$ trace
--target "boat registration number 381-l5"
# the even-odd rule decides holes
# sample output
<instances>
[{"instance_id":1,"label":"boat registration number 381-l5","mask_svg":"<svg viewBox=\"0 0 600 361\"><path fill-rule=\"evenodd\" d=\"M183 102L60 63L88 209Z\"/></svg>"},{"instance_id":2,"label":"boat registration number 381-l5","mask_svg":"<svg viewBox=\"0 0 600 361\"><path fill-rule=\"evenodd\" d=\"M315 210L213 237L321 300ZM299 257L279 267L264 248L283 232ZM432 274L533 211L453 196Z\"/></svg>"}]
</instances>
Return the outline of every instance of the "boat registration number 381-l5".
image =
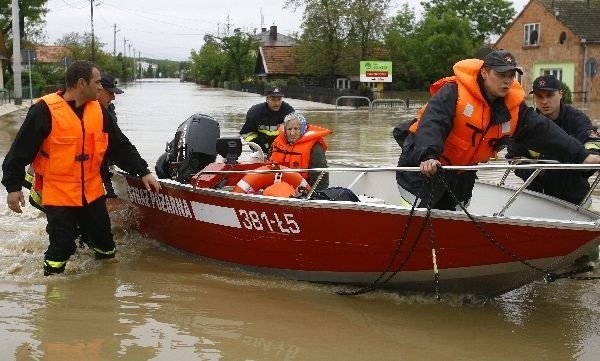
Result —
<instances>
[{"instance_id":1,"label":"boat registration number 381-l5","mask_svg":"<svg viewBox=\"0 0 600 361\"><path fill-rule=\"evenodd\" d=\"M294 215L287 213L279 214L275 212L271 213L268 213L264 211L259 212L252 210L239 209L238 214L240 217L241 225L247 229L264 230L268 230L272 232L293 233L300 233L300 225L293 219Z\"/></svg>"}]
</instances>

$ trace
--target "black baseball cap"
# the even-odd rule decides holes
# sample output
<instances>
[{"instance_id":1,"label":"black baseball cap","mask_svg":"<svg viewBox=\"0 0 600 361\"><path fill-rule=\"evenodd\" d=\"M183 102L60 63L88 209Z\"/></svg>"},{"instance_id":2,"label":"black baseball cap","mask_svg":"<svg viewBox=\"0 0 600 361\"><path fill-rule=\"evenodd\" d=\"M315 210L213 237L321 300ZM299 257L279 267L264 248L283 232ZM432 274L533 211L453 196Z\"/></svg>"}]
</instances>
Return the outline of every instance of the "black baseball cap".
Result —
<instances>
[{"instance_id":1,"label":"black baseball cap","mask_svg":"<svg viewBox=\"0 0 600 361\"><path fill-rule=\"evenodd\" d=\"M539 90L554 91L561 90L561 82L555 76L550 74L540 76L533 81L533 90L528 94L531 94Z\"/></svg>"},{"instance_id":2,"label":"black baseball cap","mask_svg":"<svg viewBox=\"0 0 600 361\"><path fill-rule=\"evenodd\" d=\"M101 72L101 84L103 88L115 94L121 94L125 92L116 86L117 82L114 77L109 74L105 72Z\"/></svg>"},{"instance_id":3,"label":"black baseball cap","mask_svg":"<svg viewBox=\"0 0 600 361\"><path fill-rule=\"evenodd\" d=\"M284 97L284 95L282 91L279 87L275 87L273 88L267 92L266 96L277 97Z\"/></svg>"},{"instance_id":4,"label":"black baseball cap","mask_svg":"<svg viewBox=\"0 0 600 361\"><path fill-rule=\"evenodd\" d=\"M517 71L521 75L524 73L517 66L516 60L512 54L504 50L500 49L500 50L493 51L488 54L484 57L484 66L494 69L497 73L502 73L513 70Z\"/></svg>"}]
</instances>

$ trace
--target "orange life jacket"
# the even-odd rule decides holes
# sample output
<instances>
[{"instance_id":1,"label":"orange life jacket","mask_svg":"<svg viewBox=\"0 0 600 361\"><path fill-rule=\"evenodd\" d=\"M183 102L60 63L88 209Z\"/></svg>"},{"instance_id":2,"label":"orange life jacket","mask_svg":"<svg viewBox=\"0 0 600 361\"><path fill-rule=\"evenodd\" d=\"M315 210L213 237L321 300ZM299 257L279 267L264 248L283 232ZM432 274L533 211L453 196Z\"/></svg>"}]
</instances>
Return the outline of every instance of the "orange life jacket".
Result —
<instances>
[{"instance_id":1,"label":"orange life jacket","mask_svg":"<svg viewBox=\"0 0 600 361\"><path fill-rule=\"evenodd\" d=\"M68 104L58 93L47 95L41 98L49 107L51 116L52 128L48 137L44 140L38 153L32 164L36 174L36 189L43 189L42 204L58 206L82 206L83 195L89 204L104 194L104 189L100 171L101 164L108 145L108 134L103 132L103 116L100 104L96 101L89 101L84 105L83 120L79 119Z\"/></svg>"},{"instance_id":2,"label":"orange life jacket","mask_svg":"<svg viewBox=\"0 0 600 361\"><path fill-rule=\"evenodd\" d=\"M294 143L288 144L286 135L282 125L277 136L272 145L272 149L270 159L273 162L281 164L290 168L299 169L308 169L310 164L310 156L313 145L317 142L323 147L323 151L327 151L327 145L323 138L331 133L331 130L313 125L309 125L305 134ZM302 172L301 175L308 180L308 172Z\"/></svg>"},{"instance_id":3,"label":"orange life jacket","mask_svg":"<svg viewBox=\"0 0 600 361\"><path fill-rule=\"evenodd\" d=\"M483 60L473 59L468 59L459 62L454 65L455 76L447 77L439 80L430 87L430 94L434 94L444 85L450 82L456 83L458 87L458 96L453 127L444 143L444 148L439 161L444 165L472 165L486 161L495 156L496 151L494 147L503 138L514 134L518 119L519 108L524 98L524 92L519 82L515 80L504 99L505 104L510 112L510 122L491 124L491 108L481 93L477 80L477 75L483 64ZM413 134L417 131L419 122L426 108L427 104L417 113L417 121L408 129Z\"/></svg>"}]
</instances>

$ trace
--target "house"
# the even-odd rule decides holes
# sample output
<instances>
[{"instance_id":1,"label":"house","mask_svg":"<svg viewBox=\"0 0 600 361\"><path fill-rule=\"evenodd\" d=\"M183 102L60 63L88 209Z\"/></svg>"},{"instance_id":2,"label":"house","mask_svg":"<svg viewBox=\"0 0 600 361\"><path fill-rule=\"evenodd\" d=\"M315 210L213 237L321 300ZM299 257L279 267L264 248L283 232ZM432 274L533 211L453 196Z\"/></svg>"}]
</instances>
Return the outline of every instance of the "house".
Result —
<instances>
[{"instance_id":1,"label":"house","mask_svg":"<svg viewBox=\"0 0 600 361\"><path fill-rule=\"evenodd\" d=\"M290 37L277 33L277 26L271 26L269 30L263 28L261 33L256 35L260 43L255 68L255 74L259 77L265 80L287 79L293 76L299 77L301 72L299 67L295 60L293 45L296 42Z\"/></svg>"},{"instance_id":2,"label":"house","mask_svg":"<svg viewBox=\"0 0 600 361\"><path fill-rule=\"evenodd\" d=\"M554 74L571 89L574 101L600 101L600 84L598 66L600 59L600 0L531 0L523 9L495 44L494 48L508 50L516 57L518 65L524 72L518 79L526 90L531 89L533 79L544 74Z\"/></svg>"},{"instance_id":3,"label":"house","mask_svg":"<svg viewBox=\"0 0 600 361\"><path fill-rule=\"evenodd\" d=\"M64 46L47 46L41 45L35 47L35 58L37 62L46 63L63 63L67 61L70 54L70 50Z\"/></svg>"}]
</instances>

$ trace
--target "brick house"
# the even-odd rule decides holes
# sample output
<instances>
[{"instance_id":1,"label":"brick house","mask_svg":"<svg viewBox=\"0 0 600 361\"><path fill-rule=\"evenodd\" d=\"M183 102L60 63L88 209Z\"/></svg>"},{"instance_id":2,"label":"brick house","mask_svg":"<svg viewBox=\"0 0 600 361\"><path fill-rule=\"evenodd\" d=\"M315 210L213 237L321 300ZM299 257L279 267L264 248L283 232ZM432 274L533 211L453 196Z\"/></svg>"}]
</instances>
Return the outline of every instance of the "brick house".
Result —
<instances>
[{"instance_id":1,"label":"brick house","mask_svg":"<svg viewBox=\"0 0 600 361\"><path fill-rule=\"evenodd\" d=\"M295 61L294 51L293 46L295 43L293 39L284 35L277 33L277 26L271 26L270 29L263 28L261 33L256 35L260 43L255 68L255 74L259 77L265 80L286 79L293 76L299 77L300 73L300 69L298 65Z\"/></svg>"},{"instance_id":2,"label":"brick house","mask_svg":"<svg viewBox=\"0 0 600 361\"><path fill-rule=\"evenodd\" d=\"M573 101L584 101L583 94L587 94L587 100L600 101L598 61L600 61L600 0L531 0L523 9L495 44L494 48L508 50L516 57L518 65L523 71L523 75L518 78L525 90L531 89L533 79L543 74L554 74L568 86L573 93Z\"/></svg>"}]
</instances>

